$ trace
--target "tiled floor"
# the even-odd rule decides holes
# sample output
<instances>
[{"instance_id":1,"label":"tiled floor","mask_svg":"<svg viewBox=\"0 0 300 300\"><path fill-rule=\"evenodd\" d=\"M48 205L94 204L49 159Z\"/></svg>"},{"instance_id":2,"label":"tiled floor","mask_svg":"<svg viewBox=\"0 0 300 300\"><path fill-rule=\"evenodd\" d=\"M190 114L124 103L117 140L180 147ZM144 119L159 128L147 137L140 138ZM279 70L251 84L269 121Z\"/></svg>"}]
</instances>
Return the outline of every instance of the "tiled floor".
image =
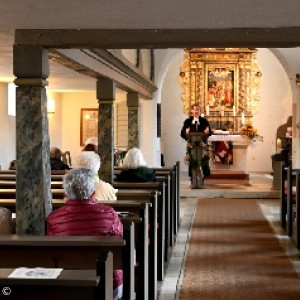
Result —
<instances>
[{"instance_id":1,"label":"tiled floor","mask_svg":"<svg viewBox=\"0 0 300 300\"><path fill-rule=\"evenodd\" d=\"M185 259L185 254L188 248L188 242L195 211L195 206L198 198L210 198L214 197L237 198L254 198L259 199L259 203L263 213L273 227L275 233L282 245L299 275L300 275L300 253L293 244L282 229L279 222L280 213L279 208L279 191L272 190L272 179L269 175L252 173L250 176L249 184L244 182L227 182L222 181L222 184L215 184L215 182L206 182L206 189L196 190L198 189L191 190L189 187L190 183L186 174L182 174L181 179L181 208L180 212L181 216L181 224L180 228L170 262L167 268L165 279L159 286L159 300L170 300L177 299L181 281Z\"/></svg>"}]
</instances>

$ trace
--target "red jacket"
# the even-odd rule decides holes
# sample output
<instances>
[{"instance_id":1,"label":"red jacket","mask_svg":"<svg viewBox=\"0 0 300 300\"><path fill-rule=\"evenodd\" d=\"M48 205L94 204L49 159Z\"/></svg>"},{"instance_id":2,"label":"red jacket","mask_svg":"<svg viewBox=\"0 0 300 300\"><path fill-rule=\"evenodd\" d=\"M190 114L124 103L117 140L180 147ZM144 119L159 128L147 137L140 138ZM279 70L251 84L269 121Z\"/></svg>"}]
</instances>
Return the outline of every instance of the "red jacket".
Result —
<instances>
[{"instance_id":1,"label":"red jacket","mask_svg":"<svg viewBox=\"0 0 300 300\"><path fill-rule=\"evenodd\" d=\"M95 235L104 236L122 236L123 232L123 226L117 214L113 208L109 206L97 203L93 198L88 200L71 200L67 201L65 206L51 212L47 219L47 235L86 235L97 236Z\"/></svg>"}]
</instances>

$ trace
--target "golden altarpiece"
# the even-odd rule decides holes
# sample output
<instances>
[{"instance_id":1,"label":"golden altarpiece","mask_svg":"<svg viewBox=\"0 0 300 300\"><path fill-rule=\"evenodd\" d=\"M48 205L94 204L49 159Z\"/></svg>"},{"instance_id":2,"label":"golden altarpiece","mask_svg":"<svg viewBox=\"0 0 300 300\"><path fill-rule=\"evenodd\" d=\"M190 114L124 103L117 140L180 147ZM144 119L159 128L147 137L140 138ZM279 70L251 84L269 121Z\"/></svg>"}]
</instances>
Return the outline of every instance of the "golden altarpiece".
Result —
<instances>
[{"instance_id":1,"label":"golden altarpiece","mask_svg":"<svg viewBox=\"0 0 300 300\"><path fill-rule=\"evenodd\" d=\"M192 105L199 105L201 110L201 114L207 118L213 130L225 130L231 133L237 133L243 124L257 112L259 99L258 90L261 84L262 78L262 74L257 62L257 50L249 48L194 48L185 50L184 62L180 69L179 81L183 89L182 97L184 114L190 115Z\"/></svg>"}]
</instances>

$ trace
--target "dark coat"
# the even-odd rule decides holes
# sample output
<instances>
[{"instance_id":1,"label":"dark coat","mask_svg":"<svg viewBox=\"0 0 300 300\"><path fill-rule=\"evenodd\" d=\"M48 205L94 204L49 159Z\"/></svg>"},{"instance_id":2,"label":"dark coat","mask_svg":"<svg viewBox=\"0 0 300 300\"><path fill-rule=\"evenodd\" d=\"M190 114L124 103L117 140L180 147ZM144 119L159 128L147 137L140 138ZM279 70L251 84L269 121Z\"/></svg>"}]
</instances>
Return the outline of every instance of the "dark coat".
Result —
<instances>
[{"instance_id":1,"label":"dark coat","mask_svg":"<svg viewBox=\"0 0 300 300\"><path fill-rule=\"evenodd\" d=\"M60 159L52 158L50 158L50 162L51 170L68 170L70 169L68 165L64 164Z\"/></svg>"},{"instance_id":2,"label":"dark coat","mask_svg":"<svg viewBox=\"0 0 300 300\"><path fill-rule=\"evenodd\" d=\"M121 171L118 175L116 175L116 181L133 182L140 182L155 181L156 177L155 169L154 171L153 169L143 166L136 169L125 169Z\"/></svg>"},{"instance_id":3,"label":"dark coat","mask_svg":"<svg viewBox=\"0 0 300 300\"><path fill-rule=\"evenodd\" d=\"M206 118L203 118L199 116L199 124L197 125L192 123L194 117L192 116L185 120L183 126L181 130L181 137L186 140L187 140L186 129L189 128L190 128L190 132L204 132L204 131L208 125L209 128L209 134L207 135L211 135L212 133L209 123Z\"/></svg>"}]
</instances>

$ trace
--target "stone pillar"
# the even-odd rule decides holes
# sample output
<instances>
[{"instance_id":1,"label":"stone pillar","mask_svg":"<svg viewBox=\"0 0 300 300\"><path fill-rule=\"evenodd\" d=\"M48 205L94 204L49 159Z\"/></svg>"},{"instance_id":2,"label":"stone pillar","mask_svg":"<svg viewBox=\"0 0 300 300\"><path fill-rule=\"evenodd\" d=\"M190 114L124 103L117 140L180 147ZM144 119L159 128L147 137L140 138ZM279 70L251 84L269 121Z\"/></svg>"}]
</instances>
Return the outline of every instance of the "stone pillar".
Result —
<instances>
[{"instance_id":1,"label":"stone pillar","mask_svg":"<svg viewBox=\"0 0 300 300\"><path fill-rule=\"evenodd\" d=\"M49 141L47 111L47 102L45 86L47 85L46 79L49 75L48 50L41 47L28 45L24 46L15 45L13 54L14 56L14 75L18 78L14 81L17 86L16 93L16 148L17 156L16 215L16 233L23 235L45 235L45 219L52 209L51 192L51 174L49 156Z\"/></svg>"},{"instance_id":2,"label":"stone pillar","mask_svg":"<svg viewBox=\"0 0 300 300\"><path fill-rule=\"evenodd\" d=\"M98 134L98 138L99 144L98 148L99 154L101 158L101 167L99 171L99 178L107 182L111 183L113 182L114 154L114 114L113 105L115 98L115 82L109 79L103 79L105 78L97 80L97 98L99 102L99 111Z\"/></svg>"},{"instance_id":3,"label":"stone pillar","mask_svg":"<svg viewBox=\"0 0 300 300\"><path fill-rule=\"evenodd\" d=\"M127 95L128 118L128 148L139 147L139 141L138 120L138 116L139 98L137 93L130 93L130 91Z\"/></svg>"}]
</instances>

